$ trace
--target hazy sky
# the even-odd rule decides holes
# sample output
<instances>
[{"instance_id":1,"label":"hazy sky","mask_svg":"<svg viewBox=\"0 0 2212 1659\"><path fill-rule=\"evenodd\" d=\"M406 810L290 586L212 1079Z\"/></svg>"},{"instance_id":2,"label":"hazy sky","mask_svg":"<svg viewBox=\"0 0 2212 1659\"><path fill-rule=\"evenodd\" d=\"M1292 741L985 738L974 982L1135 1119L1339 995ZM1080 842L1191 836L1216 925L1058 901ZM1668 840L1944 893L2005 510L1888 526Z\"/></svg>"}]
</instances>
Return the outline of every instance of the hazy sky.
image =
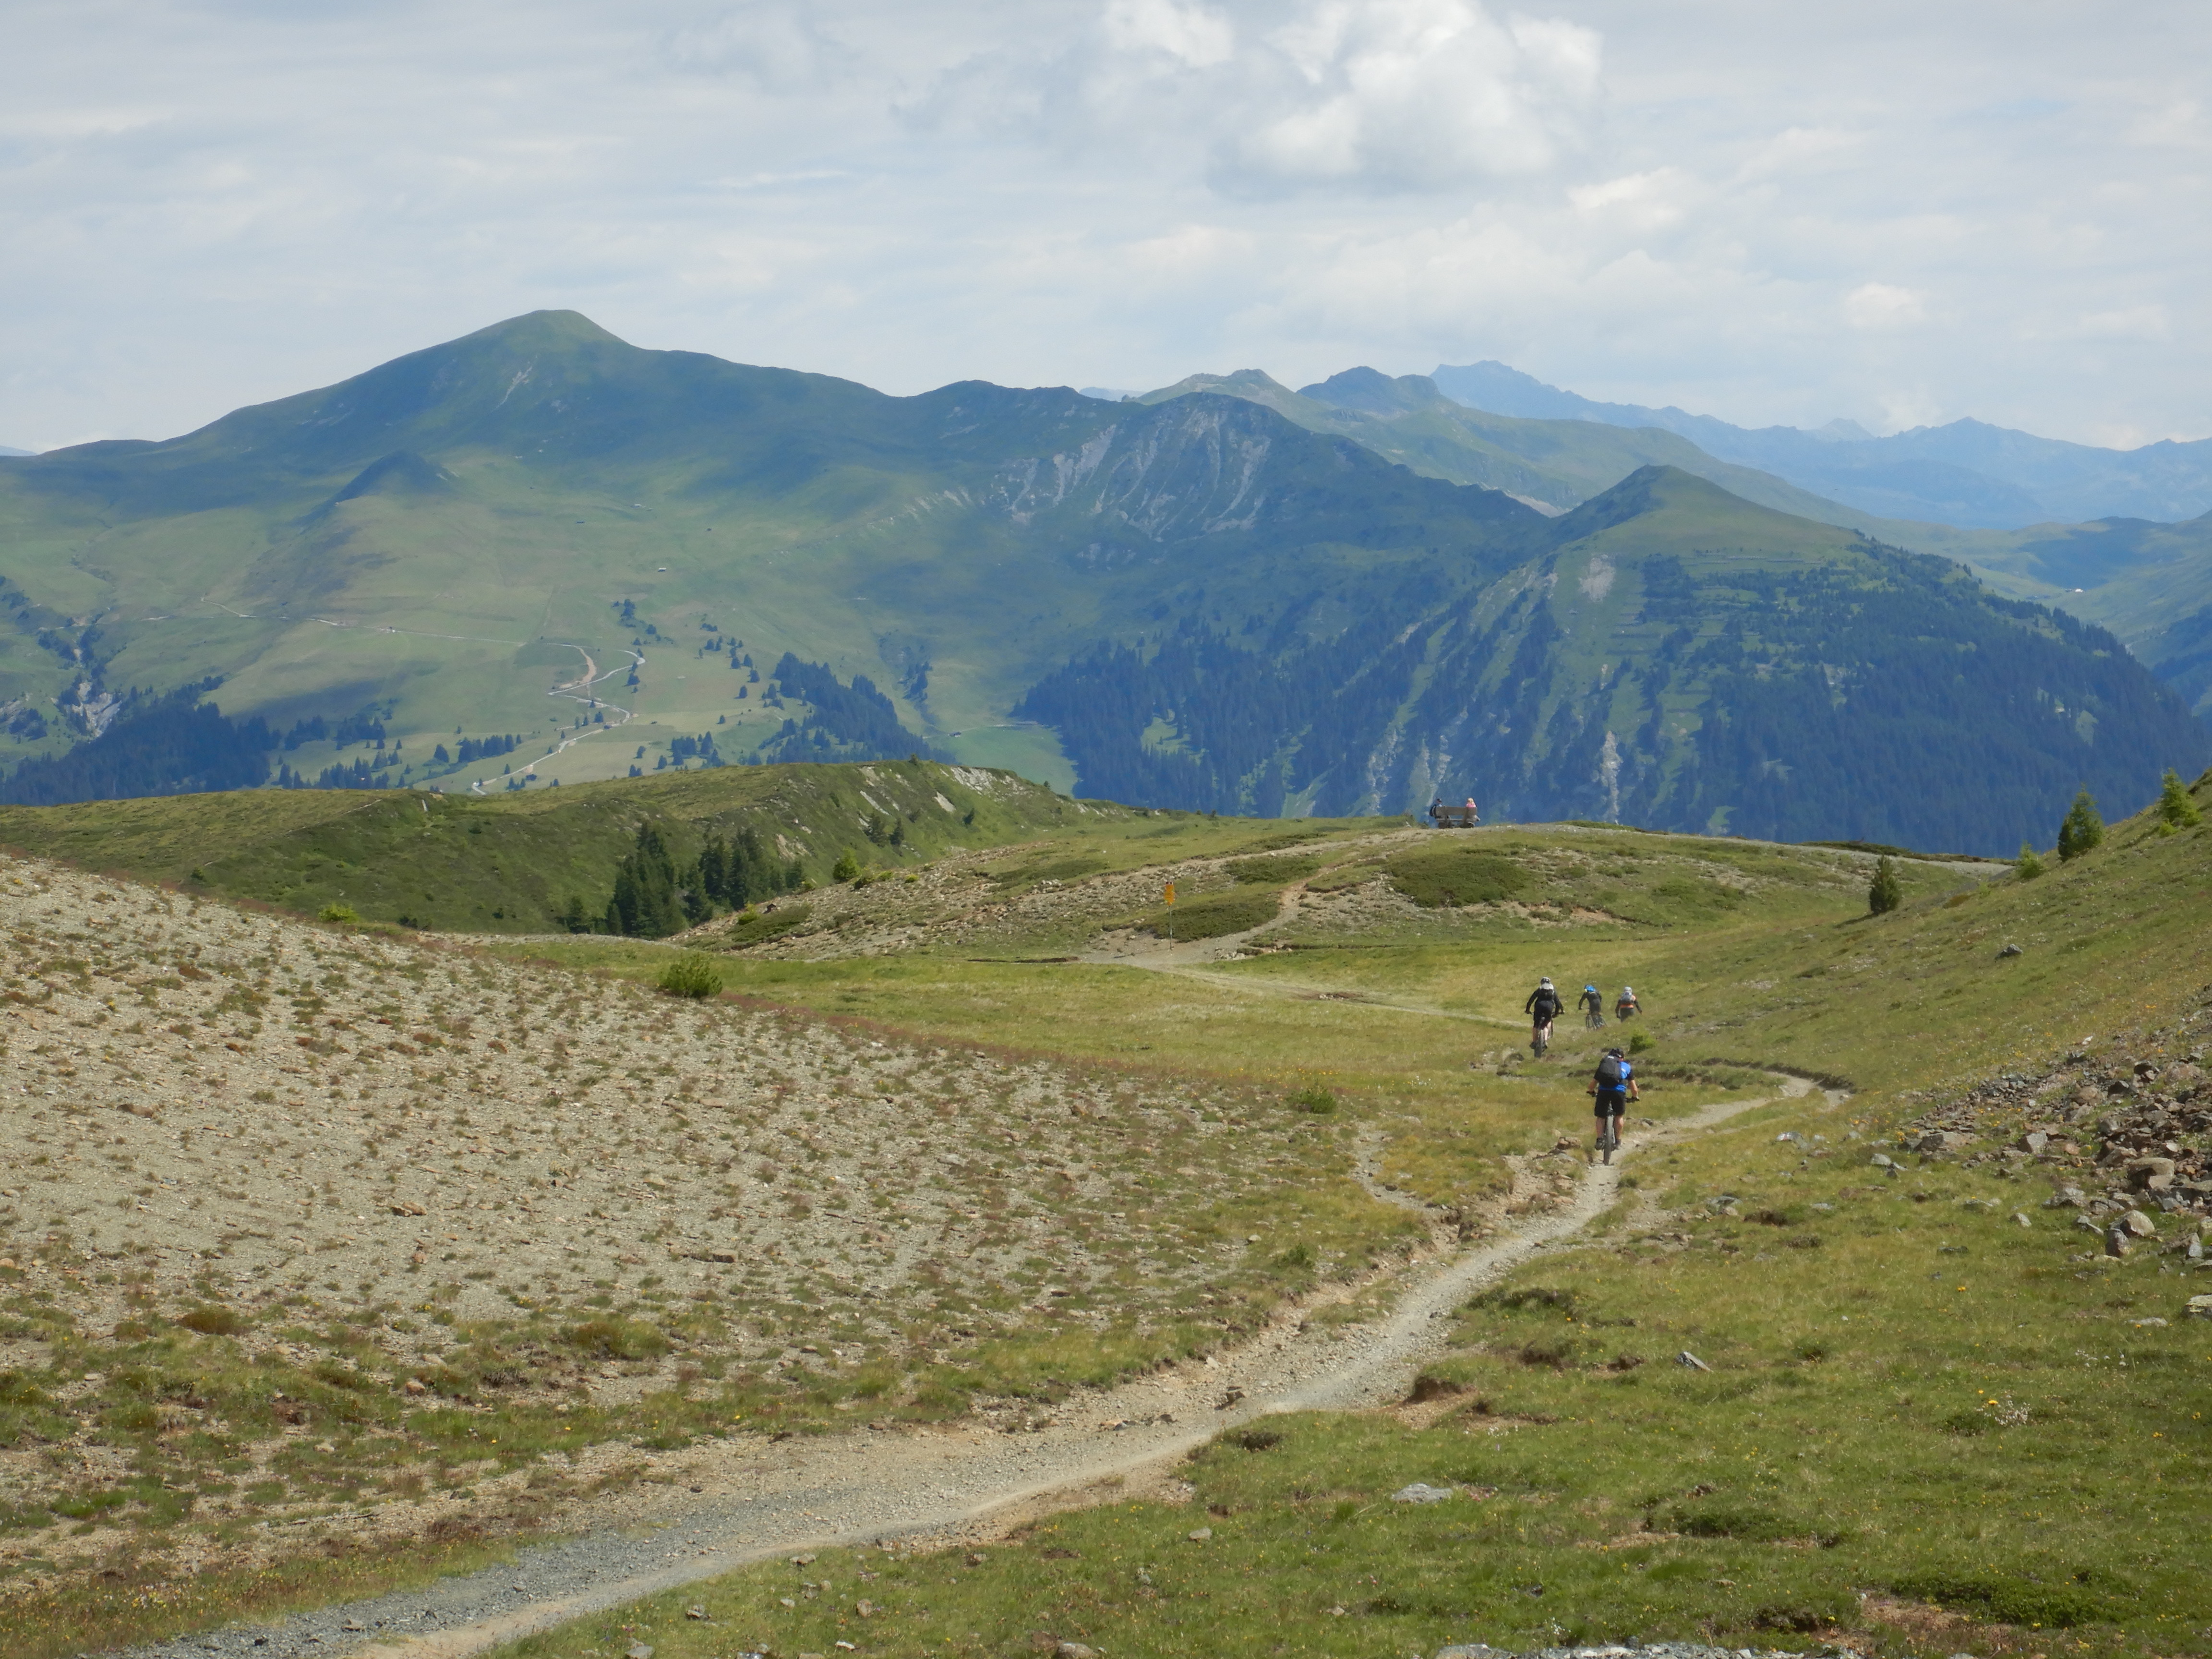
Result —
<instances>
[{"instance_id":1,"label":"hazy sky","mask_svg":"<svg viewBox=\"0 0 2212 1659\"><path fill-rule=\"evenodd\" d=\"M1850 416L1880 431L1971 416L2112 445L2212 434L2212 9L2199 1L1787 3L1765 0L1540 0L1527 12L1463 0L887 0L732 5L661 0L6 0L0 82L0 441L38 448L100 436L164 436L533 307L575 307L633 342L818 370L905 393L959 378L1146 388L1199 371L1261 367L1294 386L1358 362L1402 374L1493 356L1589 395L1686 407L1749 424Z\"/></svg>"}]
</instances>

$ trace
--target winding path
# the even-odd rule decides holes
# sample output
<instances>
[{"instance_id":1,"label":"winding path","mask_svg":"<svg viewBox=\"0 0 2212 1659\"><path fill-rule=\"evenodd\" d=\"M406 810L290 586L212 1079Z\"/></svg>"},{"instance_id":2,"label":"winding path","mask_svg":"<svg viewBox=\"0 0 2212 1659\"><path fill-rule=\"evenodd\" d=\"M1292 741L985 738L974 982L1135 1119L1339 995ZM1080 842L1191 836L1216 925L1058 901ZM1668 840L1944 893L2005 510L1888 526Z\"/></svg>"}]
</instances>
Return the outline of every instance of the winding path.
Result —
<instances>
[{"instance_id":1,"label":"winding path","mask_svg":"<svg viewBox=\"0 0 2212 1659\"><path fill-rule=\"evenodd\" d=\"M1613 1204L1624 1164L1655 1144L1705 1129L1776 1097L1714 1103L1673 1122L1630 1136L1614 1165L1586 1167L1571 1198L1554 1212L1475 1248L1413 1259L1392 1310L1375 1322L1318 1333L1292 1312L1233 1353L1152 1376L1068 1403L1085 1419L1012 1435L964 1424L730 1450L721 1469L691 1468L701 1497L647 1520L653 1532L607 1529L520 1550L514 1565L294 1618L276 1626L199 1635L133 1650L133 1659L186 1659L211 1651L370 1659L459 1659L538 1631L782 1553L992 1527L1019 1514L1082 1503L1086 1489L1172 1462L1227 1429L1273 1413L1370 1408L1402 1400L1420 1364L1443 1349L1447 1319L1478 1290L1533 1258L1571 1242ZM1809 1084L1783 1079L1783 1097L1808 1094Z\"/></svg>"}]
</instances>

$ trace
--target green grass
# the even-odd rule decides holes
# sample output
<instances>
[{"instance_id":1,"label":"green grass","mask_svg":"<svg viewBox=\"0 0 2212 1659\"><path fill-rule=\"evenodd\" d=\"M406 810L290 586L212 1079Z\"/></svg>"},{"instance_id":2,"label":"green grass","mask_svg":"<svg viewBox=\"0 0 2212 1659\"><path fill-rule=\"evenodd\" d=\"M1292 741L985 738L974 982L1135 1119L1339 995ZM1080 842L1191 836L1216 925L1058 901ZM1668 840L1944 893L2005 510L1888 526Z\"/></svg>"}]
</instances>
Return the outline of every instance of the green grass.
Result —
<instances>
[{"instance_id":1,"label":"green grass","mask_svg":"<svg viewBox=\"0 0 2212 1659\"><path fill-rule=\"evenodd\" d=\"M1265 1419L1263 1433L1219 1439L1180 1471L1197 1489L1188 1507L1127 1503L1058 1516L981 1558L826 1553L805 1571L769 1565L627 1607L502 1650L566 1659L636 1631L673 1659L720 1654L731 1641L788 1652L863 1640L868 1651L1006 1652L1038 1630L1112 1651L1198 1655L1403 1652L1474 1639L1507 1648L1662 1637L1764 1645L1841 1629L1863 1650L1920 1652L1920 1638L1866 1613L1858 1593L1939 1604L1970 1623L1946 1638L1953 1647L2176 1653L2212 1649L2197 1546L2212 1457L2212 1327L2179 1315L2197 1280L2147 1255L2113 1267L2075 1262L2076 1242L2012 1181L1933 1166L1888 1182L1864 1163L1878 1126L1814 1100L1776 1106L1638 1168L1679 1205L1733 1193L1743 1215L1670 1222L1660 1239L1626 1224L1573 1254L1523 1271L1465 1309L1419 1393L1444 1398L1446 1414L1426 1428L1361 1415ZM1388 1494L1415 1480L1462 1489L1435 1507L1393 1504ZM1775 1142L1783 1128L1826 1138L1822 1158ZM2005 1215L2027 1201L2037 1224L2023 1231ZM696 1603L714 1620L702 1631L682 1618ZM1673 1363L1686 1349L1712 1369L1700 1373ZM834 1586L812 1599L794 1593L799 1580ZM1972 1626L2019 1626L2002 1641Z\"/></svg>"},{"instance_id":2,"label":"green grass","mask_svg":"<svg viewBox=\"0 0 2212 1659\"><path fill-rule=\"evenodd\" d=\"M0 807L0 843L94 870L183 884L196 892L261 902L307 915L343 904L367 921L490 934L558 931L557 916L573 895L592 916L605 911L617 863L633 849L636 825L650 818L665 826L678 857L690 857L704 837L754 828L772 848L781 836L815 880L824 883L841 853L910 864L957 846L988 846L1067 825L1153 821L1105 804L1077 804L1006 773L980 785L936 763L884 762L866 766L729 767L479 798L462 793L266 790L36 808ZM876 814L862 793L899 816L903 845L880 848L865 833Z\"/></svg>"},{"instance_id":3,"label":"green grass","mask_svg":"<svg viewBox=\"0 0 2212 1659\"><path fill-rule=\"evenodd\" d=\"M1127 1504L1062 1516L971 1569L955 1558L825 1558L805 1577L838 1588L806 1600L787 1566L759 1569L531 1640L515 1651L578 1656L633 1626L666 1659L720 1658L730 1644L1003 1651L1042 1630L1118 1652L1389 1652L1455 1638L1528 1646L1575 1634L1767 1641L1829 1620L1899 1659L1934 1640L1881 1621L1882 1596L1938 1601L1965 1620L1949 1648L1998 1649L1990 1620L2045 1626L2005 1641L2022 1653L2066 1651L2205 1653L2212 1611L2197 1583L2209 1329L2179 1315L2197 1279L2147 1251L2115 1267L2084 1262L2032 1182L1930 1164L1890 1179L1864 1160L1934 1094L2194 1008L2207 994L2212 830L2161 835L2148 816L2116 824L2101 849L2030 883L1908 860L1901 910L1865 915L1866 861L1843 852L1572 827L1499 829L1421 848L1446 860L1499 860L1520 882L1511 904L1393 908L1362 932L1291 931L1300 948L1183 973L924 954L787 962L731 951L714 959L733 991L927 1039L1064 1057L1134 1074L1232 1085L1284 1163L1273 1184L1192 1194L1168 1156L1148 1172L1192 1245L1261 1232L1272 1241L1207 1283L1212 1297L1108 1319L1097 1333L1033 1327L989 1333L930 1368L875 1366L792 1383L732 1374L617 1421L539 1408L433 1413L300 1369L246 1366L223 1335L147 1327L123 1364L94 1363L89 1338L54 1332L54 1370L0 1397L19 1434L66 1435L52 1390L83 1369L109 1371L84 1411L137 1459L131 1481L71 1489L66 1502L175 1522L222 1450L161 1433L162 1401L204 1396L249 1430L279 1391L329 1417L333 1449L271 1468L285 1491L344 1493L420 1470L435 1485L616 1434L651 1447L748 1424L819 1432L866 1413L915 1420L959 1414L975 1394L1052 1399L1236 1339L1316 1279L1389 1261L1422 1224L1361 1196L1342 1174L1358 1138L1376 1138L1382 1178L1447 1207L1498 1191L1501 1156L1588 1131L1583 1081L1604 1034L1564 1029L1553 1060L1511 1061L1534 975L1639 988L1646 1115L1664 1121L1701 1102L1770 1091L1755 1067L1783 1066L1850 1086L1851 1100L1779 1102L1630 1167L1634 1185L1586 1249L1547 1259L1462 1312L1431 1387L1461 1390L1441 1421L1304 1417L1264 1448L1221 1442L1191 1465L1194 1505ZM1343 826L1262 854L1282 826L1129 816L1033 834L991 866L1004 892L1201 856L1229 860L1232 896L1389 873ZM613 1307L537 1310L457 1331L434 1387L493 1403L502 1366L649 1346L666 1319ZM643 979L668 965L668 946L581 938L506 947ZM1431 1510L1389 1504L1387 1493L1415 1479L1485 1489ZM9 1316L44 1330L52 1315L21 1301ZM1686 1347L1714 1369L1696 1374L1669 1363ZM1335 1112L1298 1109L1318 1090Z\"/></svg>"},{"instance_id":4,"label":"green grass","mask_svg":"<svg viewBox=\"0 0 2212 1659\"><path fill-rule=\"evenodd\" d=\"M1384 1175L1440 1199L1490 1176L1498 1149L1583 1121L1574 1074L1600 1038L1575 1031L1549 1085L1485 1081L1442 1062L1478 1021L1511 1024L1532 967L1568 953L1645 991L1655 1117L1774 1064L1850 1081L1855 1097L1778 1101L1632 1164L1623 1200L1583 1247L1523 1269L1462 1310L1419 1393L1439 1399L1436 1420L1310 1414L1217 1441L1188 1463L1192 1504L1124 1503L1060 1515L981 1555L825 1553L811 1566L763 1565L526 1640L507 1652L564 1659L634 1638L674 1659L746 1648L1005 1653L1046 1634L1116 1653L1373 1655L1477 1639L1508 1648L1643 1637L1798 1646L1839 1633L1863 1651L2212 1653L2212 1605L2197 1567L2212 1452L2212 1326L2181 1316L2203 1279L2158 1251L2107 1265L2040 1203L2046 1182L1924 1160L1892 1178L1867 1161L1935 1092L2174 1017L2212 995L2203 941L2212 911L2212 842L2201 830L2160 836L2147 817L2117 826L2100 851L2027 884L1907 864L1905 908L1875 920L1841 886L1778 878L1800 854L1703 842L1678 850L1774 878L1735 906L1685 895L1673 920L1622 928L1468 927L1456 945L1422 933L1228 964L1203 981L933 963L777 965L773 994L823 1004L862 986L912 1030L1025 1025L1015 988L1048 971L1086 990L1048 999L1058 1041L1076 1050L1186 1026L1171 1063L1296 1066L1390 1137ZM1461 1014L1425 1019L1370 1004L1302 1003L1303 1025L1277 1025L1285 991L1325 976L1340 986ZM1416 1480L1462 1489L1437 1507L1393 1504L1388 1494Z\"/></svg>"}]
</instances>

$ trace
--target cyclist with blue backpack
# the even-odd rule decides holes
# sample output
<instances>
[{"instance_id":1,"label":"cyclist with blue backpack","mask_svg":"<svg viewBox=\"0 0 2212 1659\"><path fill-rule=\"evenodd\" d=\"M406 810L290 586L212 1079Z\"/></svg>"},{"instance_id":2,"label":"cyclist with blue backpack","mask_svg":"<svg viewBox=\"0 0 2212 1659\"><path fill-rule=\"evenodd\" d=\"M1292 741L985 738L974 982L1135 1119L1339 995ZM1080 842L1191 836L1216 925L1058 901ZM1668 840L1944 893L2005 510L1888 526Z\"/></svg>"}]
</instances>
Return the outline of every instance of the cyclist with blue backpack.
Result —
<instances>
[{"instance_id":1,"label":"cyclist with blue backpack","mask_svg":"<svg viewBox=\"0 0 2212 1659\"><path fill-rule=\"evenodd\" d=\"M1641 1098L1630 1061L1620 1048L1608 1048L1597 1066L1589 1089L1594 1097L1596 1121L1596 1148L1604 1162L1609 1165L1612 1152L1620 1146L1620 1130L1628 1099Z\"/></svg>"}]
</instances>

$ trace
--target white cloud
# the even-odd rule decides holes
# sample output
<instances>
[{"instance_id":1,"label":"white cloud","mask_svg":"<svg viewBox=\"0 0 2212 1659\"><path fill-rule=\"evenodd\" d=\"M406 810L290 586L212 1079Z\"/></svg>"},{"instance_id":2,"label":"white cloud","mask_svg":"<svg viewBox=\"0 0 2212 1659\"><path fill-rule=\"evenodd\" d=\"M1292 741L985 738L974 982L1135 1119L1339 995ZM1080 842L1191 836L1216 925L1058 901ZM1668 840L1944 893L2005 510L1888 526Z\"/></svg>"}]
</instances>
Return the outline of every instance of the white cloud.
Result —
<instances>
[{"instance_id":1,"label":"white cloud","mask_svg":"<svg viewBox=\"0 0 2212 1659\"><path fill-rule=\"evenodd\" d=\"M409 0L15 0L0 87L0 442L29 447L90 431L161 435L538 306L574 306L638 343L823 370L902 392L974 375L1015 383L1165 384L1200 367L1261 366L1295 385L1363 361L1397 373L1494 356L1590 395L1816 426L1838 414L1883 426L1961 413L2061 435L2201 434L2212 424L2212 213L2204 212L2212 10L2196 0L2140 0L2124 30L2081 7L2016 8L1996 32L1978 9L1900 0L1781 10L1736 0L485 0L454 8Z\"/></svg>"},{"instance_id":2,"label":"white cloud","mask_svg":"<svg viewBox=\"0 0 2212 1659\"><path fill-rule=\"evenodd\" d=\"M819 91L856 67L856 55L824 30L811 8L796 4L755 4L729 10L707 21L669 31L662 46L669 64L682 71L743 77L763 91L790 96Z\"/></svg>"},{"instance_id":3,"label":"white cloud","mask_svg":"<svg viewBox=\"0 0 2212 1659\"><path fill-rule=\"evenodd\" d=\"M1570 22L1517 17L1499 24L1474 0L1298 0L1268 26L1241 27L1226 11L1176 0L1110 0L1093 25L1059 53L1042 55L991 48L951 68L910 108L921 126L1022 136L1065 154L1119 158L1142 153L1188 170L1230 197L1279 196L1316 190L1383 194L1445 190L1542 172L1582 146L1599 88L1601 37Z\"/></svg>"},{"instance_id":4,"label":"white cloud","mask_svg":"<svg viewBox=\"0 0 2212 1659\"><path fill-rule=\"evenodd\" d=\"M2082 337L2132 339L2150 341L2167 339L2171 331L2167 309L2162 305L2151 304L2100 312L2081 316L2075 331Z\"/></svg>"},{"instance_id":5,"label":"white cloud","mask_svg":"<svg viewBox=\"0 0 2212 1659\"><path fill-rule=\"evenodd\" d=\"M1851 290L1844 298L1843 307L1846 319L1854 328L1869 331L1895 330L1925 321L1927 313L1923 296L1911 289L1886 283L1869 282Z\"/></svg>"},{"instance_id":6,"label":"white cloud","mask_svg":"<svg viewBox=\"0 0 2212 1659\"><path fill-rule=\"evenodd\" d=\"M1267 39L1281 66L1256 53L1248 70L1243 131L1230 136L1218 151L1217 175L1228 182L1291 188L1355 180L1387 188L1437 190L1487 178L1539 173L1583 141L1583 122L1597 94L1601 46L1596 33L1560 21L1516 18L1502 26L1468 0L1322 0Z\"/></svg>"},{"instance_id":7,"label":"white cloud","mask_svg":"<svg viewBox=\"0 0 2212 1659\"><path fill-rule=\"evenodd\" d=\"M1235 29L1226 15L1202 5L1178 3L1178 0L1111 0L1102 18L1106 43L1115 51L1129 52L1158 52L1190 68L1205 69L1228 61L1234 50Z\"/></svg>"},{"instance_id":8,"label":"white cloud","mask_svg":"<svg viewBox=\"0 0 2212 1659\"><path fill-rule=\"evenodd\" d=\"M1638 232L1659 231L1679 224L1686 218L1696 197L1702 194L1695 182L1676 167L1666 167L1570 189L1569 199L1578 211L1589 219Z\"/></svg>"}]
</instances>

